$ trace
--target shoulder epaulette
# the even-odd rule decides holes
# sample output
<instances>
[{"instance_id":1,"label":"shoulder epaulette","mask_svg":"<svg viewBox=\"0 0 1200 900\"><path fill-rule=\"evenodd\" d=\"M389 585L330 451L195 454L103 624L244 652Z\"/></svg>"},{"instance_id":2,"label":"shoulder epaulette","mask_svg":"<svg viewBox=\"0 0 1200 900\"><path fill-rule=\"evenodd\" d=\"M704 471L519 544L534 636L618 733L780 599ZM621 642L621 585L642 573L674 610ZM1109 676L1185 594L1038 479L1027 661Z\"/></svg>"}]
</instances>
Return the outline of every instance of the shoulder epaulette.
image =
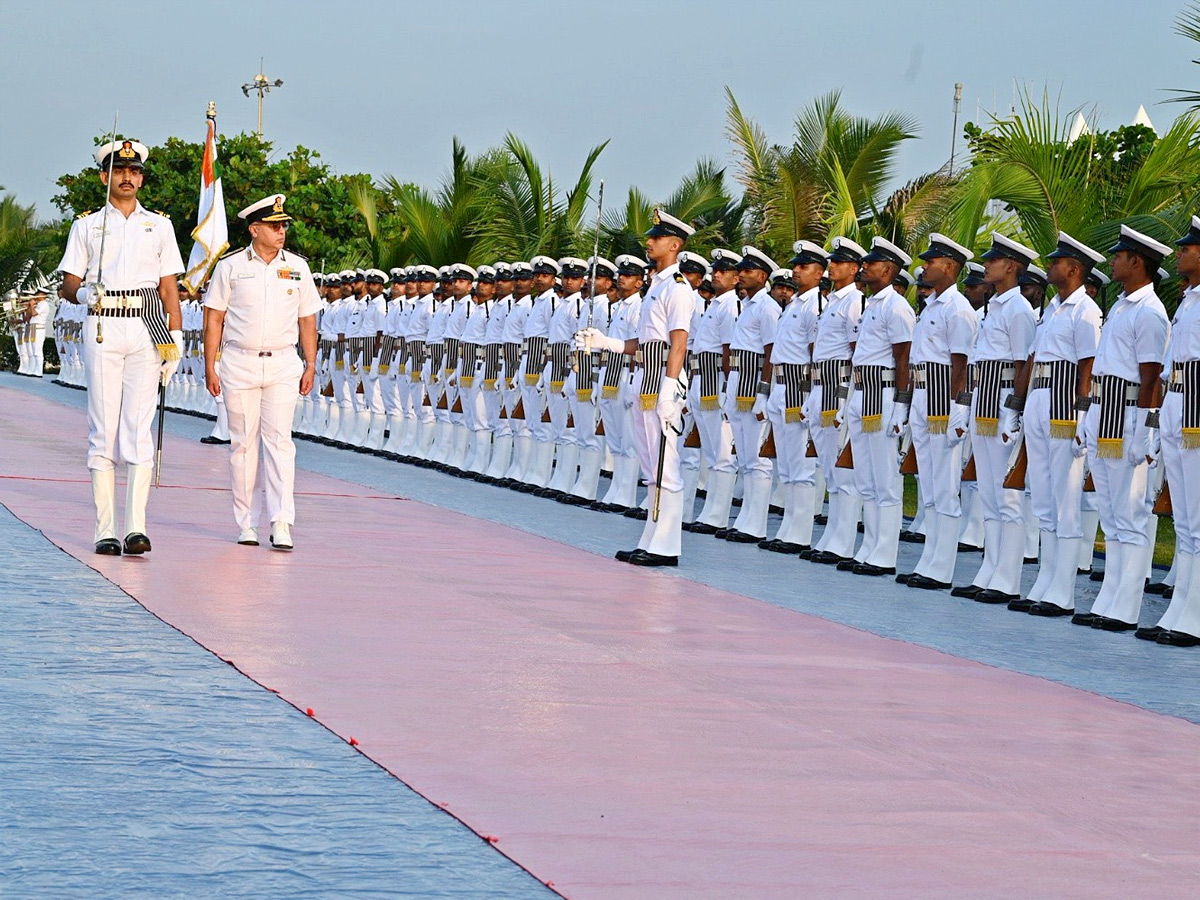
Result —
<instances>
[{"instance_id":1,"label":"shoulder epaulette","mask_svg":"<svg viewBox=\"0 0 1200 900\"><path fill-rule=\"evenodd\" d=\"M231 250L220 257L218 261L226 258L231 257L243 251L246 248L236 248L238 249Z\"/></svg>"},{"instance_id":2,"label":"shoulder epaulette","mask_svg":"<svg viewBox=\"0 0 1200 900\"><path fill-rule=\"evenodd\" d=\"M153 214L170 220L170 216L166 213L162 211L156 210L148 210Z\"/></svg>"},{"instance_id":3,"label":"shoulder epaulette","mask_svg":"<svg viewBox=\"0 0 1200 900\"><path fill-rule=\"evenodd\" d=\"M79 213L76 217L77 219L81 219L90 215L92 211L88 210Z\"/></svg>"},{"instance_id":4,"label":"shoulder epaulette","mask_svg":"<svg viewBox=\"0 0 1200 900\"><path fill-rule=\"evenodd\" d=\"M676 272L673 277L676 283L683 284L686 280L684 276L680 272Z\"/></svg>"},{"instance_id":5,"label":"shoulder epaulette","mask_svg":"<svg viewBox=\"0 0 1200 900\"><path fill-rule=\"evenodd\" d=\"M289 256L293 256L307 264L308 258L294 251L290 250L285 250L286 254Z\"/></svg>"}]
</instances>

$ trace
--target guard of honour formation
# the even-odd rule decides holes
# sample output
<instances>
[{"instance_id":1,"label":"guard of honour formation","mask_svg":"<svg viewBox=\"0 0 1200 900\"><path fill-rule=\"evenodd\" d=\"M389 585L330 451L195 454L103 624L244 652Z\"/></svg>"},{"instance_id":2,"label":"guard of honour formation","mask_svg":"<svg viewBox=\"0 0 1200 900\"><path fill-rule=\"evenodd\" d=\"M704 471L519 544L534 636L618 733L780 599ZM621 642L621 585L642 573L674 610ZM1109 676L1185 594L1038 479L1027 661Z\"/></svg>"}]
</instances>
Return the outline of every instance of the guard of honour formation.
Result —
<instances>
[{"instance_id":1,"label":"guard of honour formation","mask_svg":"<svg viewBox=\"0 0 1200 900\"><path fill-rule=\"evenodd\" d=\"M473 267L464 263L317 273L285 246L289 221L283 194L263 198L241 210L247 244L219 260L201 296L181 296L176 279L184 270L170 223L137 201L147 149L135 141L116 141L95 152L110 202L74 221L60 268L62 279L53 327L64 384L86 385L97 553L149 552L145 510L156 457L151 427L161 391L172 408L218 412L213 442L229 442L237 541L255 545L264 493L273 547L292 549L295 435L644 521L638 544L616 558L637 566L677 566L683 529L828 566L862 578L892 577L914 589L933 590L1174 646L1200 645L1200 216L1171 247L1124 225L1107 256L1064 232L1045 256L997 232L978 263L968 247L933 233L914 275L908 250L877 236L868 249L845 237L797 242L784 266L754 246L689 253L691 225L659 209L645 239L645 256L535 258ZM40 375L47 295L35 292L4 299L24 374ZM1175 559L1165 583L1149 586L1172 601L1156 626L1138 627L1161 511L1174 515ZM1089 570L1098 523L1107 539L1103 582L1090 613L1075 612L1076 575ZM1185 288L1172 320L1157 293L1171 253ZM952 585L958 552L982 548L982 561L968 585ZM902 516L904 474L916 474L919 513L906 527ZM124 539L118 541L114 472L127 465ZM896 574L899 541L924 544L913 572ZM1037 579L1021 596L1022 562L1038 563ZM768 535L770 509L783 508L777 531Z\"/></svg>"}]
</instances>

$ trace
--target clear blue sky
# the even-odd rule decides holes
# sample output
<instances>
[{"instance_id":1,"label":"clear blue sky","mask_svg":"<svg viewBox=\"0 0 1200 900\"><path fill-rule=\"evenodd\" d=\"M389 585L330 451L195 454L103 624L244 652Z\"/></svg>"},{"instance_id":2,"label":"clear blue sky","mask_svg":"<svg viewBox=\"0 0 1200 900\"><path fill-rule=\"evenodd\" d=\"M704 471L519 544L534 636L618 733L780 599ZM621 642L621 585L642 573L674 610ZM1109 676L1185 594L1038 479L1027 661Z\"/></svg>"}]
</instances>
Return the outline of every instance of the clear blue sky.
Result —
<instances>
[{"instance_id":1,"label":"clear blue sky","mask_svg":"<svg viewBox=\"0 0 1200 900\"><path fill-rule=\"evenodd\" d=\"M1040 93L1047 87L1065 112L1080 106L1106 128L1128 123L1141 102L1161 131L1181 110L1163 101L1168 87L1200 87L1199 47L1171 31L1184 0L947 2L898 0L819 5L801 0L540 2L533 0L340 0L332 2L124 0L118 4L57 0L3 0L0 6L0 184L49 218L55 178L89 163L93 136L108 130L117 109L122 131L154 144L172 135L201 140L206 101L216 100L221 132L253 131L256 103L240 93L265 56L267 76L286 82L266 99L265 135L286 151L298 143L317 150L339 172L366 172L434 185L448 168L452 135L478 152L516 131L561 183L574 179L589 147L612 138L595 171L615 198L635 183L653 198L666 195L699 156L732 162L724 130L724 84L776 142L787 142L796 111L818 94L841 87L847 109L867 116L894 109L917 116L923 135L903 151L900 180L940 166L950 153L953 84L964 83L963 120L1010 107L1015 83Z\"/></svg>"}]
</instances>

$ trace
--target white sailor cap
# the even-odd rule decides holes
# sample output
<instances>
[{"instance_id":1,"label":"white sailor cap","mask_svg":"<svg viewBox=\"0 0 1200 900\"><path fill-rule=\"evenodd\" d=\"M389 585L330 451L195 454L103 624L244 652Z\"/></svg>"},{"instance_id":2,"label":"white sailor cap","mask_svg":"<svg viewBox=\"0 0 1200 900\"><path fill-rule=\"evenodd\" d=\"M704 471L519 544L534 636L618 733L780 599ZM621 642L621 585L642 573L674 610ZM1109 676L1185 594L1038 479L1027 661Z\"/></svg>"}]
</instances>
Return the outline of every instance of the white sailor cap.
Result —
<instances>
[{"instance_id":1,"label":"white sailor cap","mask_svg":"<svg viewBox=\"0 0 1200 900\"><path fill-rule=\"evenodd\" d=\"M724 270L735 270L742 259L742 256L730 250L722 248L718 248L711 251L712 267L713 271Z\"/></svg>"},{"instance_id":2,"label":"white sailor cap","mask_svg":"<svg viewBox=\"0 0 1200 900\"><path fill-rule=\"evenodd\" d=\"M1046 272L1039 267L1031 264L1018 278L1018 283L1022 285L1034 285L1044 288L1048 285L1048 278Z\"/></svg>"},{"instance_id":3,"label":"white sailor cap","mask_svg":"<svg viewBox=\"0 0 1200 900\"><path fill-rule=\"evenodd\" d=\"M587 260L589 271L594 267L597 277L601 277L606 276L610 278L615 277L617 268L615 263L603 257L592 256Z\"/></svg>"},{"instance_id":4,"label":"white sailor cap","mask_svg":"<svg viewBox=\"0 0 1200 900\"><path fill-rule=\"evenodd\" d=\"M1069 258L1078 260L1087 268L1103 263L1106 259L1102 254L1065 233L1060 231L1058 235L1056 249L1046 255L1046 259L1051 260L1062 258Z\"/></svg>"},{"instance_id":5,"label":"white sailor cap","mask_svg":"<svg viewBox=\"0 0 1200 900\"><path fill-rule=\"evenodd\" d=\"M868 252L854 241L844 236L835 236L832 241L832 250L829 256L829 262L848 262L861 263Z\"/></svg>"},{"instance_id":6,"label":"white sailor cap","mask_svg":"<svg viewBox=\"0 0 1200 900\"><path fill-rule=\"evenodd\" d=\"M517 261L511 264L511 269L515 280L527 280L531 278L533 273L532 265L528 262L524 261Z\"/></svg>"},{"instance_id":7,"label":"white sailor cap","mask_svg":"<svg viewBox=\"0 0 1200 900\"><path fill-rule=\"evenodd\" d=\"M674 236L685 240L695 232L694 228L676 217L657 208L653 211L652 226L646 233L647 236Z\"/></svg>"},{"instance_id":8,"label":"white sailor cap","mask_svg":"<svg viewBox=\"0 0 1200 900\"><path fill-rule=\"evenodd\" d=\"M273 194L247 206L237 213L237 217L243 220L249 225L258 222L264 222L271 223L292 221L292 217L284 211L285 195L281 194Z\"/></svg>"},{"instance_id":9,"label":"white sailor cap","mask_svg":"<svg viewBox=\"0 0 1200 900\"><path fill-rule=\"evenodd\" d=\"M897 265L906 269L912 262L912 258L903 250L893 243L881 237L873 237L870 251L863 258L862 262L886 261Z\"/></svg>"},{"instance_id":10,"label":"white sailor cap","mask_svg":"<svg viewBox=\"0 0 1200 900\"><path fill-rule=\"evenodd\" d=\"M968 286L975 286L983 283L983 278L985 269L982 264L975 262L966 262L964 269L964 284Z\"/></svg>"},{"instance_id":11,"label":"white sailor cap","mask_svg":"<svg viewBox=\"0 0 1200 900\"><path fill-rule=\"evenodd\" d=\"M798 286L794 278L792 269L788 268L778 268L773 271L770 276L770 281L773 286L784 286L792 288L794 290L798 290Z\"/></svg>"},{"instance_id":12,"label":"white sailor cap","mask_svg":"<svg viewBox=\"0 0 1200 900\"><path fill-rule=\"evenodd\" d=\"M1157 280L1160 282L1165 280L1169 278L1170 274L1165 268L1159 267L1156 274Z\"/></svg>"},{"instance_id":13,"label":"white sailor cap","mask_svg":"<svg viewBox=\"0 0 1200 900\"><path fill-rule=\"evenodd\" d=\"M344 283L355 281L356 274L354 270L347 269L337 273Z\"/></svg>"},{"instance_id":14,"label":"white sailor cap","mask_svg":"<svg viewBox=\"0 0 1200 900\"><path fill-rule=\"evenodd\" d=\"M537 255L530 261L530 265L534 274L553 274L557 276L561 273L561 268L558 262L552 258L544 255Z\"/></svg>"},{"instance_id":15,"label":"white sailor cap","mask_svg":"<svg viewBox=\"0 0 1200 900\"><path fill-rule=\"evenodd\" d=\"M495 283L497 272L493 266L484 264L478 267L477 274L477 281L485 283Z\"/></svg>"},{"instance_id":16,"label":"white sailor cap","mask_svg":"<svg viewBox=\"0 0 1200 900\"><path fill-rule=\"evenodd\" d=\"M1175 241L1175 245L1200 244L1200 216L1192 215L1190 225L1188 231L1181 237Z\"/></svg>"},{"instance_id":17,"label":"white sailor cap","mask_svg":"<svg viewBox=\"0 0 1200 900\"><path fill-rule=\"evenodd\" d=\"M448 265L443 265L438 268L438 280L444 280L448 277L451 267Z\"/></svg>"},{"instance_id":18,"label":"white sailor cap","mask_svg":"<svg viewBox=\"0 0 1200 900\"><path fill-rule=\"evenodd\" d=\"M419 264L413 266L413 274L418 282L433 282L437 281L440 275L440 271L432 266L427 264Z\"/></svg>"},{"instance_id":19,"label":"white sailor cap","mask_svg":"<svg viewBox=\"0 0 1200 900\"><path fill-rule=\"evenodd\" d=\"M920 287L931 287L928 283L923 280L924 272L925 271L923 266L917 266L913 273L915 284Z\"/></svg>"},{"instance_id":20,"label":"white sailor cap","mask_svg":"<svg viewBox=\"0 0 1200 900\"><path fill-rule=\"evenodd\" d=\"M364 271L364 280L368 283L384 284L388 281L388 277L386 273L379 269L372 268Z\"/></svg>"},{"instance_id":21,"label":"white sailor cap","mask_svg":"<svg viewBox=\"0 0 1200 900\"><path fill-rule=\"evenodd\" d=\"M1086 277L1086 280L1101 288L1108 286L1110 283L1110 279L1105 273L1098 269L1092 269Z\"/></svg>"},{"instance_id":22,"label":"white sailor cap","mask_svg":"<svg viewBox=\"0 0 1200 900\"><path fill-rule=\"evenodd\" d=\"M974 257L973 253L967 248L944 235L935 232L929 235L929 248L919 256L926 261L936 258L947 257L956 260L961 266Z\"/></svg>"},{"instance_id":23,"label":"white sailor cap","mask_svg":"<svg viewBox=\"0 0 1200 900\"><path fill-rule=\"evenodd\" d=\"M496 280L512 280L512 267L508 262L502 261L497 261L492 268L494 269Z\"/></svg>"},{"instance_id":24,"label":"white sailor cap","mask_svg":"<svg viewBox=\"0 0 1200 900\"><path fill-rule=\"evenodd\" d=\"M366 270L362 268L355 268L355 276L356 280L365 280Z\"/></svg>"},{"instance_id":25,"label":"white sailor cap","mask_svg":"<svg viewBox=\"0 0 1200 900\"><path fill-rule=\"evenodd\" d=\"M144 144L135 140L121 140L110 142L97 147L94 154L94 158L101 169L107 170L109 166L109 156L113 156L113 167L127 167L141 169L148 158L149 150Z\"/></svg>"},{"instance_id":26,"label":"white sailor cap","mask_svg":"<svg viewBox=\"0 0 1200 900\"><path fill-rule=\"evenodd\" d=\"M464 279L474 281L478 276L476 269L464 263L456 263L448 267L447 275L450 280Z\"/></svg>"},{"instance_id":27,"label":"white sailor cap","mask_svg":"<svg viewBox=\"0 0 1200 900\"><path fill-rule=\"evenodd\" d=\"M742 247L742 258L738 265L739 270L759 269L769 276L776 270L780 268L777 263L760 250L749 245Z\"/></svg>"},{"instance_id":28,"label":"white sailor cap","mask_svg":"<svg viewBox=\"0 0 1200 900\"><path fill-rule=\"evenodd\" d=\"M898 288L904 293L916 283L916 279L906 268L899 269L896 277L893 281L893 285Z\"/></svg>"},{"instance_id":29,"label":"white sailor cap","mask_svg":"<svg viewBox=\"0 0 1200 900\"><path fill-rule=\"evenodd\" d=\"M979 257L984 260L1000 259L1004 258L1011 259L1026 265L1030 264L1036 260L1038 256L1036 251L996 232L991 232L992 247Z\"/></svg>"},{"instance_id":30,"label":"white sailor cap","mask_svg":"<svg viewBox=\"0 0 1200 900\"><path fill-rule=\"evenodd\" d=\"M711 267L708 262L701 254L688 251L680 251L678 258L678 265L681 272L689 272L707 276L711 271Z\"/></svg>"},{"instance_id":31,"label":"white sailor cap","mask_svg":"<svg viewBox=\"0 0 1200 900\"><path fill-rule=\"evenodd\" d=\"M807 240L798 240L793 245L794 256L789 261L789 265L793 266L811 264L817 264L826 265L830 255L822 246Z\"/></svg>"},{"instance_id":32,"label":"white sailor cap","mask_svg":"<svg viewBox=\"0 0 1200 900\"><path fill-rule=\"evenodd\" d=\"M646 261L635 255L631 254L622 254L617 257L616 262L617 271L622 275L628 275L643 276L648 265Z\"/></svg>"},{"instance_id":33,"label":"white sailor cap","mask_svg":"<svg viewBox=\"0 0 1200 900\"><path fill-rule=\"evenodd\" d=\"M557 261L560 268L560 274L564 277L583 277L587 274L588 268L588 264L585 260L575 257L563 257Z\"/></svg>"},{"instance_id":34,"label":"white sailor cap","mask_svg":"<svg viewBox=\"0 0 1200 900\"><path fill-rule=\"evenodd\" d=\"M403 283L406 277L406 269L399 267L394 267L390 269L391 281L396 284Z\"/></svg>"},{"instance_id":35,"label":"white sailor cap","mask_svg":"<svg viewBox=\"0 0 1200 900\"><path fill-rule=\"evenodd\" d=\"M1119 238L1116 244L1108 249L1110 254L1122 251L1127 251L1135 253L1148 260L1153 267L1157 268L1164 258L1172 254L1172 249L1166 245L1152 238L1125 225L1121 225Z\"/></svg>"}]
</instances>

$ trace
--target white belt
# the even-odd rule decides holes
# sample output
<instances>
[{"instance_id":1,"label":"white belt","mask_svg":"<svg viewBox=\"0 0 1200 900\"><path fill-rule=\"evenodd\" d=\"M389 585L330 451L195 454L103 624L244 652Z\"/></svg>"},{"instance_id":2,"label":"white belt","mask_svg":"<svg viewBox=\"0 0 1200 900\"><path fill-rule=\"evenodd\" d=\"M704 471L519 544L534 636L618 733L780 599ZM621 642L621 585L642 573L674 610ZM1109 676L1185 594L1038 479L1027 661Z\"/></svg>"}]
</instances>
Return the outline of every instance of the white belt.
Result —
<instances>
[{"instance_id":1,"label":"white belt","mask_svg":"<svg viewBox=\"0 0 1200 900\"><path fill-rule=\"evenodd\" d=\"M100 309L125 310L140 310L143 306L141 295L127 296L116 296L105 294L94 306Z\"/></svg>"},{"instance_id":2,"label":"white belt","mask_svg":"<svg viewBox=\"0 0 1200 900\"><path fill-rule=\"evenodd\" d=\"M278 348L270 350L256 349L247 348L231 343L222 346L222 351L231 350L248 355L260 357L271 357L282 354L286 351L290 351L295 352L295 347L290 347Z\"/></svg>"}]
</instances>

